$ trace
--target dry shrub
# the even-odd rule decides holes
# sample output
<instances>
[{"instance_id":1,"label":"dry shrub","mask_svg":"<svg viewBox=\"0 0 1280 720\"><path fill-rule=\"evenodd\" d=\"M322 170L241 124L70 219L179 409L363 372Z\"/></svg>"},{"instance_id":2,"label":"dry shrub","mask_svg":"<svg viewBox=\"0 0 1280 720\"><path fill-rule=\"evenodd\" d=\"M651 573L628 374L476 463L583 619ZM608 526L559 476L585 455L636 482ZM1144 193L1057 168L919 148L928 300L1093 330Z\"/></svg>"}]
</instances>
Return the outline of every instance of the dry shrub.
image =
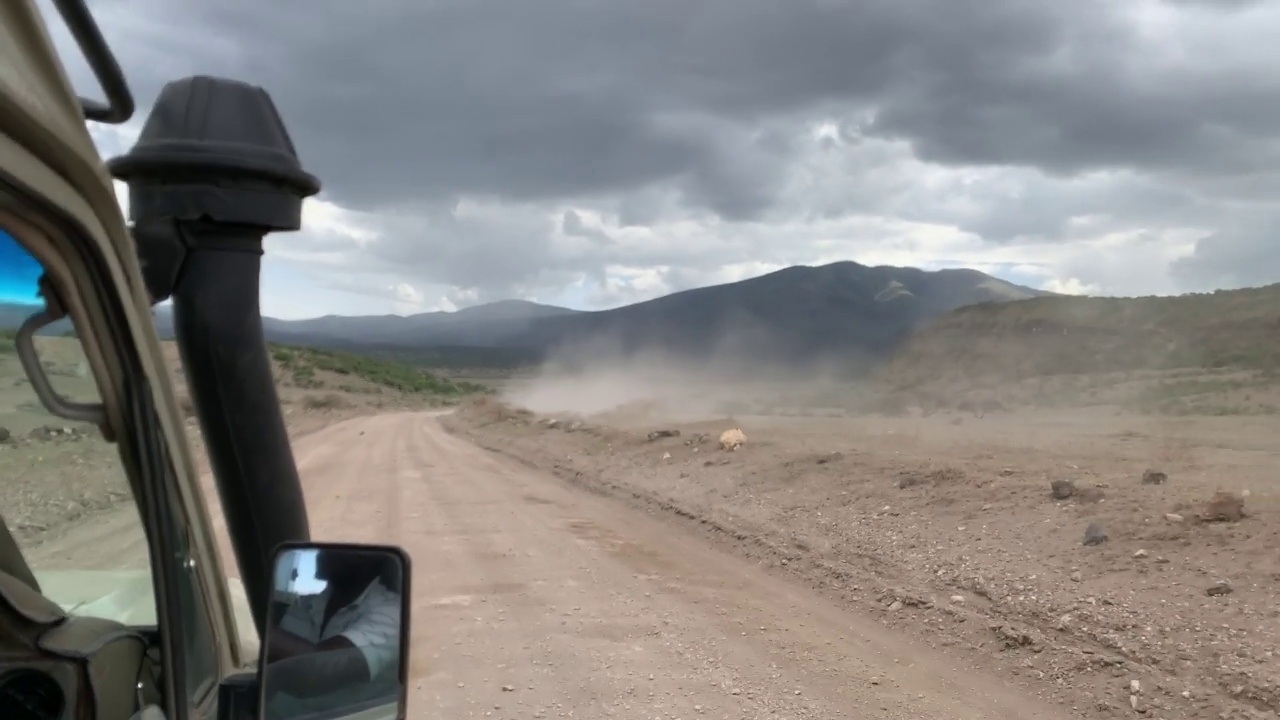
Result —
<instances>
[{"instance_id":1,"label":"dry shrub","mask_svg":"<svg viewBox=\"0 0 1280 720\"><path fill-rule=\"evenodd\" d=\"M967 476L964 470L951 466L945 466L928 471L926 476L927 480L934 485L953 484L962 482L966 480Z\"/></svg>"},{"instance_id":2,"label":"dry shrub","mask_svg":"<svg viewBox=\"0 0 1280 720\"><path fill-rule=\"evenodd\" d=\"M727 451L736 451L746 440L745 433L739 428L730 428L721 433L719 439L720 448Z\"/></svg>"},{"instance_id":3,"label":"dry shrub","mask_svg":"<svg viewBox=\"0 0 1280 720\"><path fill-rule=\"evenodd\" d=\"M313 410L331 410L345 408L350 405L346 398L336 393L328 393L323 395L307 394L303 400L303 404L306 409Z\"/></svg>"}]
</instances>

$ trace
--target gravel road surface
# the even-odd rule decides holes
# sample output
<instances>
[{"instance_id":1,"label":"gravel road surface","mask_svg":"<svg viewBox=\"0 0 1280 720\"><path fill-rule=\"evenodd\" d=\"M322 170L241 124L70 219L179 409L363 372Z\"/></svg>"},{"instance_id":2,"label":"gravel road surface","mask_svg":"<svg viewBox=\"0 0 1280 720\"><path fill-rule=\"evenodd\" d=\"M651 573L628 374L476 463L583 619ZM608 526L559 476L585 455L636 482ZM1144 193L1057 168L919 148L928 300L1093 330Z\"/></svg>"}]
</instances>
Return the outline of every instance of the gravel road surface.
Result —
<instances>
[{"instance_id":1,"label":"gravel road surface","mask_svg":"<svg viewBox=\"0 0 1280 720\"><path fill-rule=\"evenodd\" d=\"M400 413L350 419L299 439L295 445L316 539L401 544L414 558L410 718L894 718L1082 718L1010 686L1004 679L966 669L958 658L912 643L908 638L743 559L727 555L681 527L579 489L445 433L432 413ZM33 564L49 567L70 556L83 568L88 556L100 558L103 569L138 564L144 551L131 507L102 514L41 546Z\"/></svg>"}]
</instances>

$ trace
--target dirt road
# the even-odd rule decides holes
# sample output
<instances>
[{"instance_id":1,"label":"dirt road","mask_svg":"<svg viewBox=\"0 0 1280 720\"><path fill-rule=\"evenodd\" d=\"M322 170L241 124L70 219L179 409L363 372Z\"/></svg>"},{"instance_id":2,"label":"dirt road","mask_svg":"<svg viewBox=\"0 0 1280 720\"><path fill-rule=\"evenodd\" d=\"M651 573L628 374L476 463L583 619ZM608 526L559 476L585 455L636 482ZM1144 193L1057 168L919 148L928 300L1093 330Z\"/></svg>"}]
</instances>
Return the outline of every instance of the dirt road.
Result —
<instances>
[{"instance_id":1,"label":"dirt road","mask_svg":"<svg viewBox=\"0 0 1280 720\"><path fill-rule=\"evenodd\" d=\"M316 538L401 544L414 558L412 675L410 717L633 718L1059 718L1084 716L1023 693L1005 679L964 669L960 659L929 649L741 559L725 555L679 527L565 485L557 479L496 456L445 433L431 414L405 413L348 420L301 439L296 446ZM138 546L118 519L101 519L48 546L45 558L93 553L125 563L124 550Z\"/></svg>"}]
</instances>

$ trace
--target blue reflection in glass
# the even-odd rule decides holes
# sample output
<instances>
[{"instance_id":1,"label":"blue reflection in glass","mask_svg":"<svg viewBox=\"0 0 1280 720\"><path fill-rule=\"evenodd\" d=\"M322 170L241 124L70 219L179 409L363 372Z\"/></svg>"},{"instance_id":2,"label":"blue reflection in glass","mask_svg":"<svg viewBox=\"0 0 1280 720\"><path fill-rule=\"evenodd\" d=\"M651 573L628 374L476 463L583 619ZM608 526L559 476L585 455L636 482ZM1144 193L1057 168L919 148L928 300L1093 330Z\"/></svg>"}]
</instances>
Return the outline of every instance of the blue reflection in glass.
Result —
<instances>
[{"instance_id":1,"label":"blue reflection in glass","mask_svg":"<svg viewBox=\"0 0 1280 720\"><path fill-rule=\"evenodd\" d=\"M44 304L39 295L39 279L43 273L43 268L37 259L33 256L8 233L0 229L0 304L40 307Z\"/></svg>"}]
</instances>

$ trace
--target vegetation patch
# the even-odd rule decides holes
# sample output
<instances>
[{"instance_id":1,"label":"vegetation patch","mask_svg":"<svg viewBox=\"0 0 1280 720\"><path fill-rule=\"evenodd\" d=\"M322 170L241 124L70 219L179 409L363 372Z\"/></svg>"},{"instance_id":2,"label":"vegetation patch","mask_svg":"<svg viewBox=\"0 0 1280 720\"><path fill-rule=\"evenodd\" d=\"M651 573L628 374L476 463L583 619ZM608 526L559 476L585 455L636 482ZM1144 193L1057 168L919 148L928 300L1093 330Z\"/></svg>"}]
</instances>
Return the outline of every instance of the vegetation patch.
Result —
<instances>
[{"instance_id":1,"label":"vegetation patch","mask_svg":"<svg viewBox=\"0 0 1280 720\"><path fill-rule=\"evenodd\" d=\"M488 393L488 388L475 383L445 379L419 367L383 357L373 357L344 352L274 344L270 346L272 357L289 375L295 385L306 388L322 387L323 383L315 376L318 370L361 379L376 386L408 394L432 395L449 397Z\"/></svg>"}]
</instances>

